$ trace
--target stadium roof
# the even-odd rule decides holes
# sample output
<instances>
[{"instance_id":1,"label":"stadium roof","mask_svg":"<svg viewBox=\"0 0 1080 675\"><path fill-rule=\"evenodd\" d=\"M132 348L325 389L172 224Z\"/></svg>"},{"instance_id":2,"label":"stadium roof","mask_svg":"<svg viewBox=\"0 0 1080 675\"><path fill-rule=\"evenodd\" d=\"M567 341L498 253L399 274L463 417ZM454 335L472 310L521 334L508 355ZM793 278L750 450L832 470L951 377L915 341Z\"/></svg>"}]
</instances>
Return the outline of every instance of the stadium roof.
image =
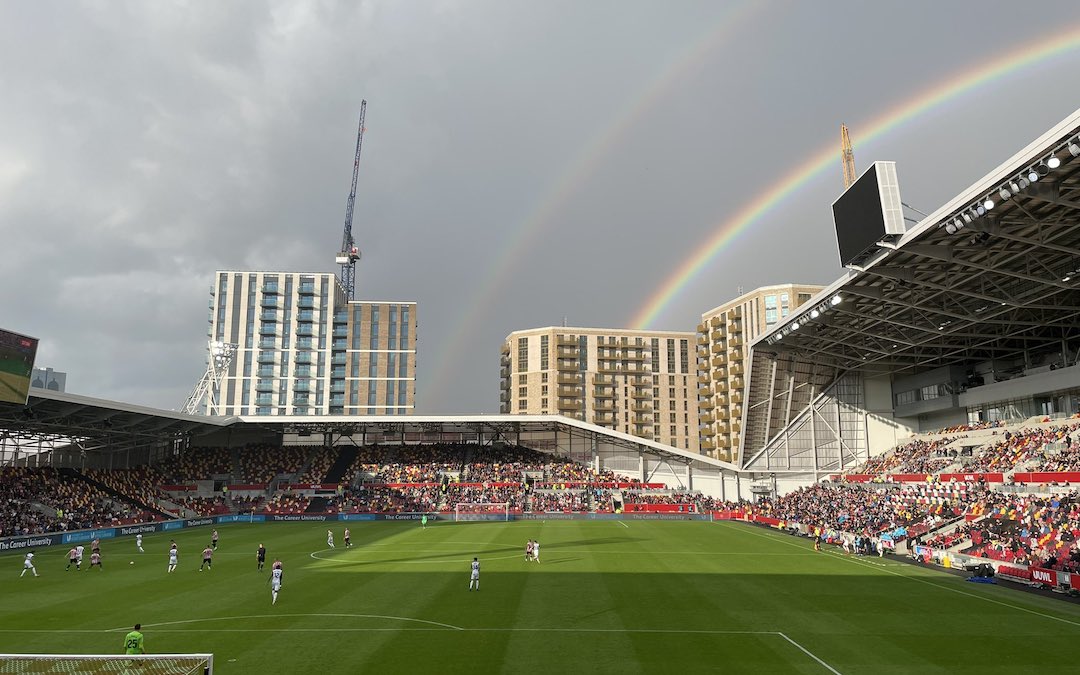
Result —
<instances>
[{"instance_id":1,"label":"stadium roof","mask_svg":"<svg viewBox=\"0 0 1080 675\"><path fill-rule=\"evenodd\" d=\"M737 469L732 464L558 415L365 416L267 416L215 417L192 415L60 392L32 389L28 405L0 403L0 448L17 448L25 455L73 446L88 452L104 453L121 452L158 443L169 443L181 438L197 439L219 431L261 430L284 434L334 433L347 435L364 434L434 442L454 434L488 438L501 437L509 441L553 432L607 447L642 453L663 460L715 471Z\"/></svg>"},{"instance_id":2,"label":"stadium roof","mask_svg":"<svg viewBox=\"0 0 1080 675\"><path fill-rule=\"evenodd\" d=\"M897 242L879 242L879 251L863 266L853 268L751 345L741 462L743 466L823 390L846 372L911 374L943 366L1020 357L1026 352L1057 347L1080 334L1080 205L1080 109L907 231Z\"/></svg>"}]
</instances>

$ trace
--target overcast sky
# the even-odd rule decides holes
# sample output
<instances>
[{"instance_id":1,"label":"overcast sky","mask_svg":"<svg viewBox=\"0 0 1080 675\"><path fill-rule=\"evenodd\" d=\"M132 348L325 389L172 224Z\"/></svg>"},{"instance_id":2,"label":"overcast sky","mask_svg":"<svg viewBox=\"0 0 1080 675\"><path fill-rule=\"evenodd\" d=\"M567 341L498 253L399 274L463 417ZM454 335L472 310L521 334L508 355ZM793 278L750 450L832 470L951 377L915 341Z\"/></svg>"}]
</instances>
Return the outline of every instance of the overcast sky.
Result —
<instances>
[{"instance_id":1,"label":"overcast sky","mask_svg":"<svg viewBox=\"0 0 1080 675\"><path fill-rule=\"evenodd\" d=\"M1012 2L761 2L516 1L46 2L0 0L0 326L42 338L37 364L68 372L68 391L165 408L178 407L203 371L209 283L215 269L335 271L360 103L367 98L369 111L353 232L364 253L358 272L358 298L419 302L418 413L497 412L499 345L510 331L548 325L627 327L651 294L731 216L821 149L835 146L837 160L735 239L661 311L652 328L692 331L702 312L758 285L788 282L829 283L840 276L829 206L841 190L839 125L851 127L859 171L875 160L896 160L904 201L929 213L1080 106L1080 6L1072 1L1042 2L1031 12ZM861 143L873 121L1004 55L1038 47L1071 31L1075 38L1055 54L995 77Z\"/></svg>"}]
</instances>

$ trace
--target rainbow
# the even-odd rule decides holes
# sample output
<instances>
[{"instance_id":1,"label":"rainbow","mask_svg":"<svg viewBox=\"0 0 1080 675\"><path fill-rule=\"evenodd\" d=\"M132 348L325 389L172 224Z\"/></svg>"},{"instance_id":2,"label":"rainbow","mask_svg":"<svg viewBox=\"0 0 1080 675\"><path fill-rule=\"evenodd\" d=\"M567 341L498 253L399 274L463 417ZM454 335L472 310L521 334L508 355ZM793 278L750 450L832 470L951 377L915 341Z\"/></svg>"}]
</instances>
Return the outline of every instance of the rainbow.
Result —
<instances>
[{"instance_id":1,"label":"rainbow","mask_svg":"<svg viewBox=\"0 0 1080 675\"><path fill-rule=\"evenodd\" d=\"M685 259L638 311L629 323L638 330L650 327L677 295L687 288L713 260L733 242L739 234L772 212L786 200L826 170L838 169L838 151L835 144L829 144L758 195L728 219L722 222L705 241L694 248L694 253ZM860 142L871 142L925 113L980 87L1080 48L1080 26L1048 37L1043 36L996 59L953 76L920 93L912 99L866 123L858 125Z\"/></svg>"},{"instance_id":2,"label":"rainbow","mask_svg":"<svg viewBox=\"0 0 1080 675\"><path fill-rule=\"evenodd\" d=\"M544 193L536 208L516 227L512 227L491 257L492 262L479 285L480 291L472 295L469 304L459 315L459 319L441 342L433 360L438 366L428 394L436 399L443 390L450 367L467 342L466 338L480 325L483 314L490 309L497 294L506 287L509 278L528 245L545 227L574 194L595 174L605 158L649 111L661 102L666 91L686 73L703 62L720 45L762 4L749 1L731 5L712 27L677 53L670 63L659 71L611 124L582 148Z\"/></svg>"}]
</instances>

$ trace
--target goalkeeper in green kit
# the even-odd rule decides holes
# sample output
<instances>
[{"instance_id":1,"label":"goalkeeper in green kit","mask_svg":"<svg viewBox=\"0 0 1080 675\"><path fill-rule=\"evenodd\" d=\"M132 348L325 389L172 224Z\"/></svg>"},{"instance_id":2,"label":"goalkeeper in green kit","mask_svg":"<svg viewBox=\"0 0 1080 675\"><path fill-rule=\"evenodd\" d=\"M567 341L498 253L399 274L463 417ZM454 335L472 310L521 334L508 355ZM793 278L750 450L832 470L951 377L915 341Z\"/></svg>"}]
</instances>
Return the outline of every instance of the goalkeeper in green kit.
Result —
<instances>
[{"instance_id":1,"label":"goalkeeper in green kit","mask_svg":"<svg viewBox=\"0 0 1080 675\"><path fill-rule=\"evenodd\" d=\"M124 637L125 655L140 655L145 654L144 641L144 637L141 631L141 624L135 624L134 629Z\"/></svg>"}]
</instances>

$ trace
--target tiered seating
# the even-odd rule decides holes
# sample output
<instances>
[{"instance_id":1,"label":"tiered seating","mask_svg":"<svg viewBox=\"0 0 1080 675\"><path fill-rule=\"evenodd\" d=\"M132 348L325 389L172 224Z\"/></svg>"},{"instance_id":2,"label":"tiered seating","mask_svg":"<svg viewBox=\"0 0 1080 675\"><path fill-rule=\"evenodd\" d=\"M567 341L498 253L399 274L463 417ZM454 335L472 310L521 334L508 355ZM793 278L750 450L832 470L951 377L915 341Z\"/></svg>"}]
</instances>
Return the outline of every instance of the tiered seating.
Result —
<instances>
[{"instance_id":1,"label":"tiered seating","mask_svg":"<svg viewBox=\"0 0 1080 675\"><path fill-rule=\"evenodd\" d=\"M522 509L525 498L525 490L523 485L507 486L486 486L480 487L468 485L449 484L444 494L444 500L440 510L445 512L454 511L456 505L461 504L492 503L507 503L512 511Z\"/></svg>"},{"instance_id":2,"label":"tiered seating","mask_svg":"<svg viewBox=\"0 0 1080 675\"><path fill-rule=\"evenodd\" d=\"M434 512L437 508L440 491L436 486L419 487L393 488L378 485L347 493L341 507L342 512L377 512L390 513L413 512Z\"/></svg>"},{"instance_id":3,"label":"tiered seating","mask_svg":"<svg viewBox=\"0 0 1080 675\"><path fill-rule=\"evenodd\" d=\"M230 510L224 497L181 497L172 499L182 508L181 517L190 517L194 515L203 516L208 516L229 513Z\"/></svg>"},{"instance_id":4,"label":"tiered seating","mask_svg":"<svg viewBox=\"0 0 1080 675\"><path fill-rule=\"evenodd\" d=\"M296 495L289 493L281 493L272 498L263 505L262 512L268 514L282 515L287 514L299 514L304 512L310 502L308 498L300 495Z\"/></svg>"},{"instance_id":5,"label":"tiered seating","mask_svg":"<svg viewBox=\"0 0 1080 675\"><path fill-rule=\"evenodd\" d=\"M89 469L85 471L86 475L120 493L148 506L155 506L162 495L157 486L167 483L165 476L155 468L143 466L131 469L119 469L113 470Z\"/></svg>"},{"instance_id":6,"label":"tiered seating","mask_svg":"<svg viewBox=\"0 0 1080 675\"><path fill-rule=\"evenodd\" d=\"M455 445L435 445L419 447L402 447L397 450L391 463L381 465L376 474L376 482L389 483L430 483L439 482L443 473L450 472L461 472L465 450L463 446Z\"/></svg>"},{"instance_id":7,"label":"tiered seating","mask_svg":"<svg viewBox=\"0 0 1080 675\"><path fill-rule=\"evenodd\" d=\"M336 448L330 447L320 447L313 453L309 466L299 481L301 483L322 483L330 469L338 457L340 451Z\"/></svg>"},{"instance_id":8,"label":"tiered seating","mask_svg":"<svg viewBox=\"0 0 1080 675\"><path fill-rule=\"evenodd\" d=\"M589 494L584 490L553 490L549 491L537 491L532 493L529 505L527 510L535 512L585 512L590 511Z\"/></svg>"},{"instance_id":9,"label":"tiered seating","mask_svg":"<svg viewBox=\"0 0 1080 675\"><path fill-rule=\"evenodd\" d=\"M962 471L967 472L1001 472L1010 471L1020 463L1043 457L1046 444L1060 442L1080 425L1072 424L1039 428L1023 429L1015 433L1005 432L1001 440L964 463Z\"/></svg>"},{"instance_id":10,"label":"tiered seating","mask_svg":"<svg viewBox=\"0 0 1080 675\"><path fill-rule=\"evenodd\" d=\"M852 473L877 474L902 473L935 473L952 463L957 453L944 448L962 436L936 438L931 440L916 439L898 447L893 451L870 459L860 468Z\"/></svg>"},{"instance_id":11,"label":"tiered seating","mask_svg":"<svg viewBox=\"0 0 1080 675\"><path fill-rule=\"evenodd\" d=\"M242 475L239 482L254 484L266 484L272 482L278 475L298 473L307 458L308 449L301 447L276 447L261 445L253 445L241 449L239 460Z\"/></svg>"},{"instance_id":12,"label":"tiered seating","mask_svg":"<svg viewBox=\"0 0 1080 675\"><path fill-rule=\"evenodd\" d=\"M1076 542L1080 535L1080 496L1073 492L1048 496L989 493L972 508L972 514L986 516L971 531L972 547L964 551L971 555L1024 564L1032 564L1071 571L1080 571L1080 552L1076 548Z\"/></svg>"},{"instance_id":13,"label":"tiered seating","mask_svg":"<svg viewBox=\"0 0 1080 675\"><path fill-rule=\"evenodd\" d=\"M168 459L160 464L157 468L164 477L167 484L180 485L186 485L201 480L208 480L217 475L227 475L233 472L231 452L228 448L214 447L216 448L193 448L188 451Z\"/></svg>"}]
</instances>

